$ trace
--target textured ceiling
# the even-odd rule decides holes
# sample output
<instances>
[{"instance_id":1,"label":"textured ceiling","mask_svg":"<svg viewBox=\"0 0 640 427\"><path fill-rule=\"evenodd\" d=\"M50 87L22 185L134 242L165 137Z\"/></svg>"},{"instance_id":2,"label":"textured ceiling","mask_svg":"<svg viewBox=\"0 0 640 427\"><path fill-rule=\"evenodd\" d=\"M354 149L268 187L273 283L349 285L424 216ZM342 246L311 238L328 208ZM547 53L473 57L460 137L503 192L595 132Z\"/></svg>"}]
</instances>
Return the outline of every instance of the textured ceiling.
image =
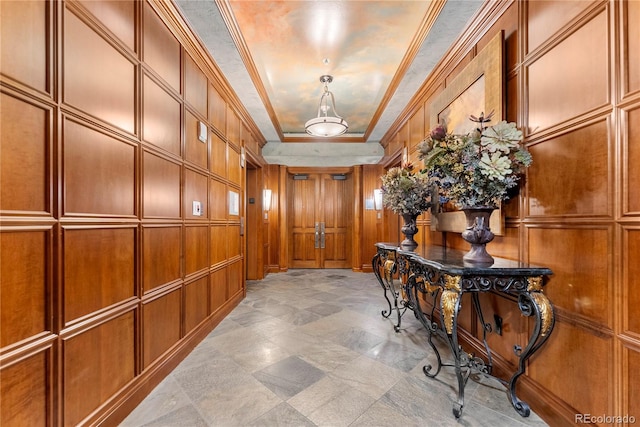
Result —
<instances>
[{"instance_id":1,"label":"textured ceiling","mask_svg":"<svg viewBox=\"0 0 640 427\"><path fill-rule=\"evenodd\" d=\"M259 128L267 142L262 154L268 162L300 166L338 166L377 162L383 154L378 143L480 6L481 0L416 1L304 1L246 1L174 0L188 23L200 39ZM319 79L322 74L331 74L335 80L328 85L335 98L337 112L349 122L349 133L338 138L328 139L310 137L304 133L304 123L317 114L322 85Z\"/></svg>"}]
</instances>

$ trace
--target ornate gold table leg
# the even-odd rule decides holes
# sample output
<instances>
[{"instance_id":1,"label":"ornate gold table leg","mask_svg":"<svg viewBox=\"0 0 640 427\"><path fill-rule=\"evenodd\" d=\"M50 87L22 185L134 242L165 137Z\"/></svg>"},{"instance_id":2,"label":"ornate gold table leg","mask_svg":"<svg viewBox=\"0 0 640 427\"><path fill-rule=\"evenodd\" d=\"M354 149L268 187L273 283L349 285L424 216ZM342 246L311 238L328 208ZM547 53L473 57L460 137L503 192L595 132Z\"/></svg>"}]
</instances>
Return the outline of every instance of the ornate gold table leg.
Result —
<instances>
[{"instance_id":1,"label":"ornate gold table leg","mask_svg":"<svg viewBox=\"0 0 640 427\"><path fill-rule=\"evenodd\" d=\"M457 329L457 319L461 304L461 277L457 276L445 275L445 283L441 298L441 313L443 324L446 334L454 359L454 363L455 371L458 382L457 402L454 402L453 413L456 418L460 418L464 404L464 389L470 373L469 368L464 373L462 367L468 367L469 356L464 352L458 342Z\"/></svg>"},{"instance_id":2,"label":"ornate gold table leg","mask_svg":"<svg viewBox=\"0 0 640 427\"><path fill-rule=\"evenodd\" d=\"M401 323L402 316L408 307L403 299L399 305L398 300L400 296L400 292L396 287L393 277L397 270L396 258L395 253L379 250L377 254L373 257L372 266L375 274L380 284L384 291L384 296L388 303L389 309L381 311L381 315L385 318L389 318L392 312L395 311L397 315L397 322L394 326L395 332L399 332ZM387 292L391 293L394 301L393 306L388 296Z\"/></svg>"},{"instance_id":3,"label":"ornate gold table leg","mask_svg":"<svg viewBox=\"0 0 640 427\"><path fill-rule=\"evenodd\" d=\"M528 404L519 399L516 395L516 383L519 377L525 372L526 366L526 362L546 341L549 337L553 329L555 322L555 318L552 304L542 292L542 277L534 277L528 279L528 284L527 291L519 294L518 304L521 313L528 317L535 316L535 324L527 345L523 350L519 345L514 346L514 352L519 358L518 368L509 381L509 394L513 408L522 416L526 417L530 415L530 408Z\"/></svg>"}]
</instances>

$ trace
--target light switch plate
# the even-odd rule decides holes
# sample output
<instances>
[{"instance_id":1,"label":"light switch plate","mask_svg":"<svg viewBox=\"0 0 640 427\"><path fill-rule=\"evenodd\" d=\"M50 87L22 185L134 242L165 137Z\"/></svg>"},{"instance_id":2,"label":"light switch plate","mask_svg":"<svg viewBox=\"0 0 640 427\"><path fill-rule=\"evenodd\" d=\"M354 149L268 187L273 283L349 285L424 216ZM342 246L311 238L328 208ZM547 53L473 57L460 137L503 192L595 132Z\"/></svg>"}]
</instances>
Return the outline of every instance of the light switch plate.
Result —
<instances>
[{"instance_id":1,"label":"light switch plate","mask_svg":"<svg viewBox=\"0 0 640 427\"><path fill-rule=\"evenodd\" d=\"M195 216L202 216L202 211L201 202L197 201L193 201L192 206L192 214Z\"/></svg>"},{"instance_id":2,"label":"light switch plate","mask_svg":"<svg viewBox=\"0 0 640 427\"><path fill-rule=\"evenodd\" d=\"M207 141L207 128L206 124L200 121L198 123L198 138L201 142L206 143Z\"/></svg>"}]
</instances>

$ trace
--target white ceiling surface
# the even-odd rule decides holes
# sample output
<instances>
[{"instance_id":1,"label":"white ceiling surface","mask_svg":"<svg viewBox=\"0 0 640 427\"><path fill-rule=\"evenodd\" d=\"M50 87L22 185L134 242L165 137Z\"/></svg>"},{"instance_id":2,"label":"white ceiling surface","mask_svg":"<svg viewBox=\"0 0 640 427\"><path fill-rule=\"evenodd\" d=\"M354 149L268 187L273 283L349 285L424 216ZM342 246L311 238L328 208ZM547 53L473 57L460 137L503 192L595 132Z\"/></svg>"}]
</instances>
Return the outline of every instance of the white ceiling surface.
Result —
<instances>
[{"instance_id":1,"label":"white ceiling surface","mask_svg":"<svg viewBox=\"0 0 640 427\"><path fill-rule=\"evenodd\" d=\"M263 157L268 163L292 166L324 167L329 166L351 166L361 164L375 164L384 156L384 150L379 142L430 74L434 67L465 28L469 20L482 4L484 0L448 0L423 43L420 49L369 137L366 143L297 143L282 143L224 22L217 6L213 0L174 0L181 12L192 29L200 39L267 141L262 151ZM339 106L339 96L335 101Z\"/></svg>"}]
</instances>

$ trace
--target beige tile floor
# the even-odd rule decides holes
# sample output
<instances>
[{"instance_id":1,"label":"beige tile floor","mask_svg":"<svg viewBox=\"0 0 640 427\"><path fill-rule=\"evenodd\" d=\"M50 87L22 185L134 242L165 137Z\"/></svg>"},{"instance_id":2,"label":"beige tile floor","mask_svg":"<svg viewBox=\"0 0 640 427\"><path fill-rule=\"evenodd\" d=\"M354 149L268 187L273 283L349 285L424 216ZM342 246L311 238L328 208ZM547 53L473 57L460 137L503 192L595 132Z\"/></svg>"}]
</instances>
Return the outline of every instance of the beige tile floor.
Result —
<instances>
[{"instance_id":1,"label":"beige tile floor","mask_svg":"<svg viewBox=\"0 0 640 427\"><path fill-rule=\"evenodd\" d=\"M381 311L388 308L382 289L373 274L353 272L349 270L290 270L285 273L271 274L261 281L248 281L247 296L194 350L123 422L121 426L332 426L521 426L525 425L544 426L545 422L533 413L527 419L519 416L508 401L506 390L497 381L472 375L465 390L465 404L461 418L457 419L452 415L452 404L456 397L454 369L444 367L436 379L427 378L422 371L424 365L436 362L433 352L426 342L426 331L411 312L403 317L401 330L397 333L393 330L394 316L387 320L381 316ZM445 359L449 355L444 343L437 338L436 342Z\"/></svg>"}]
</instances>

